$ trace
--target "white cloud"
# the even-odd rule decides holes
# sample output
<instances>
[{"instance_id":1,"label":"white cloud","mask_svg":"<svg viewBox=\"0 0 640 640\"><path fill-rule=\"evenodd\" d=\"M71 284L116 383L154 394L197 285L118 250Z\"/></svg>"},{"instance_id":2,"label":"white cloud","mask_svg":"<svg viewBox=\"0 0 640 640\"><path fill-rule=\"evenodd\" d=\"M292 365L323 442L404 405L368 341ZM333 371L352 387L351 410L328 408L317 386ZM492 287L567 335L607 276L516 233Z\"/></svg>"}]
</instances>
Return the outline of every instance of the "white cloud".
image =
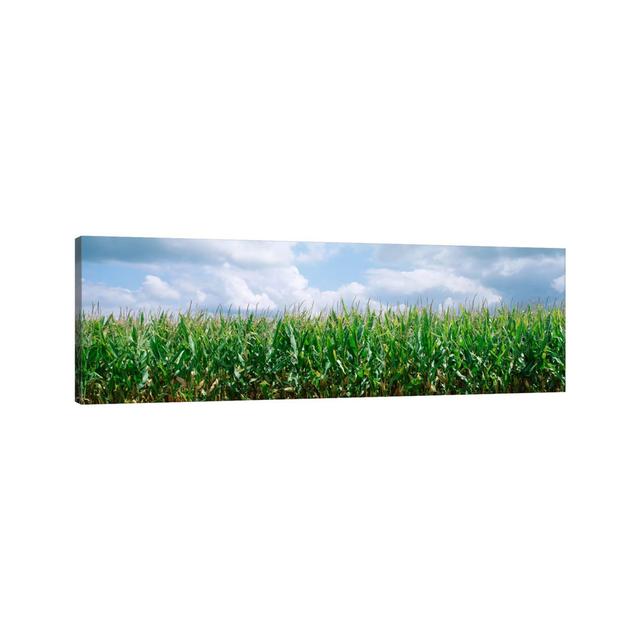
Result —
<instances>
[{"instance_id":1,"label":"white cloud","mask_svg":"<svg viewBox=\"0 0 640 640\"><path fill-rule=\"evenodd\" d=\"M200 305L204 305L207 300L207 294L200 286L195 283L193 279L189 274L185 274L179 271L174 275L176 276L172 281L172 286L178 291L182 297L186 298L191 302Z\"/></svg>"},{"instance_id":2,"label":"white cloud","mask_svg":"<svg viewBox=\"0 0 640 640\"><path fill-rule=\"evenodd\" d=\"M171 306L173 304L179 303L181 296L180 292L158 277L153 275L147 275L139 289L135 290L119 287L108 286L103 284L86 282L82 282L82 300L84 309L88 310L99 304L100 310L104 313L117 313L121 310L135 310L145 308L155 308Z\"/></svg>"},{"instance_id":3,"label":"white cloud","mask_svg":"<svg viewBox=\"0 0 640 640\"><path fill-rule=\"evenodd\" d=\"M564 269L564 255L551 256L543 256L509 257L499 259L483 269L481 274L484 276L491 274L495 274L507 277L522 273L524 271L535 271L559 268Z\"/></svg>"},{"instance_id":4,"label":"white cloud","mask_svg":"<svg viewBox=\"0 0 640 640\"><path fill-rule=\"evenodd\" d=\"M565 290L565 275L561 275L553 279L551 283L551 287L559 293L563 293Z\"/></svg>"},{"instance_id":5,"label":"white cloud","mask_svg":"<svg viewBox=\"0 0 640 640\"><path fill-rule=\"evenodd\" d=\"M89 308L92 302L100 301L103 312L116 312L121 308L134 309L156 309L160 307L177 310L187 308L190 304L211 309L222 308L257 308L264 311L300 306L318 312L335 307L343 302L348 306L355 305L372 307L395 306L408 297L420 295L427 301L447 296L443 304L447 307L466 302L475 297L480 302L495 304L501 301L499 294L475 281L443 270L418 269L410 271L396 271L388 269L373 269L368 271L365 282L352 281L335 289L323 290L311 286L295 265L266 267L249 269L227 263L220 266L184 271L174 280L168 282L153 274L147 275L139 289L133 290L83 283L84 307Z\"/></svg>"},{"instance_id":6,"label":"white cloud","mask_svg":"<svg viewBox=\"0 0 640 640\"><path fill-rule=\"evenodd\" d=\"M422 295L436 297L442 291L448 294L456 294L467 299L477 297L479 302L494 304L501 302L502 298L497 292L483 285L479 282L464 276L460 276L443 269L417 269L410 271L399 271L388 269L372 269L367 272L369 291L400 297L414 295Z\"/></svg>"},{"instance_id":7,"label":"white cloud","mask_svg":"<svg viewBox=\"0 0 640 640\"><path fill-rule=\"evenodd\" d=\"M85 309L90 309L91 303L100 301L102 311L106 313L117 312L122 308L134 310L163 308L176 310L185 309L191 304L214 310L219 307L226 308L257 308L263 311L272 311L299 306L318 312L334 307L344 300L346 305L356 304L365 305L369 296L366 285L356 282L348 283L334 290L321 290L311 286L295 265L246 268L226 262L219 266L185 270L179 269L178 277L168 282L155 275L147 274L140 289L133 290L83 283L83 300Z\"/></svg>"},{"instance_id":8,"label":"white cloud","mask_svg":"<svg viewBox=\"0 0 640 640\"><path fill-rule=\"evenodd\" d=\"M131 290L120 287L112 287L83 281L82 288L83 307L88 310L94 305L98 305L106 311L122 308L130 308L136 304L136 296Z\"/></svg>"},{"instance_id":9,"label":"white cloud","mask_svg":"<svg viewBox=\"0 0 640 640\"><path fill-rule=\"evenodd\" d=\"M166 301L179 300L180 298L180 293L166 282L154 275L147 275L144 280L140 291L143 297L152 300Z\"/></svg>"},{"instance_id":10,"label":"white cloud","mask_svg":"<svg viewBox=\"0 0 640 640\"><path fill-rule=\"evenodd\" d=\"M337 253L339 249L338 246L325 243L305 243L303 250L295 254L295 262L300 264L324 261L333 256Z\"/></svg>"},{"instance_id":11,"label":"white cloud","mask_svg":"<svg viewBox=\"0 0 640 640\"><path fill-rule=\"evenodd\" d=\"M276 306L266 293L255 293L249 286L246 279L237 274L229 272L221 280L225 307L228 304L234 307L253 307L257 306L263 309L270 309Z\"/></svg>"},{"instance_id":12,"label":"white cloud","mask_svg":"<svg viewBox=\"0 0 640 640\"><path fill-rule=\"evenodd\" d=\"M493 304L522 298L521 294L541 296L564 291L564 252L559 250L528 250L470 247L438 247L386 245L354 245L347 250L357 252L359 274L366 264L378 265L351 282L354 260L347 260L343 283L330 289L314 288L300 270L303 265L325 261L346 249L344 245L319 243L183 240L104 239L93 246L94 262L127 264L146 274L138 289L107 286L99 283L83 282L84 307L100 300L103 311L116 311L120 308L137 309L186 309L190 304L207 309L256 307L266 311L301 305L318 311L336 306L343 300L347 305L396 306L400 303L421 300L443 309L471 302ZM334 278L341 263L335 262L329 267Z\"/></svg>"},{"instance_id":13,"label":"white cloud","mask_svg":"<svg viewBox=\"0 0 640 640\"><path fill-rule=\"evenodd\" d=\"M214 262L220 259L239 266L249 267L254 266L273 266L290 264L294 258L293 248L296 243L288 242L272 242L223 240L225 241L204 241L209 249L208 262Z\"/></svg>"}]
</instances>

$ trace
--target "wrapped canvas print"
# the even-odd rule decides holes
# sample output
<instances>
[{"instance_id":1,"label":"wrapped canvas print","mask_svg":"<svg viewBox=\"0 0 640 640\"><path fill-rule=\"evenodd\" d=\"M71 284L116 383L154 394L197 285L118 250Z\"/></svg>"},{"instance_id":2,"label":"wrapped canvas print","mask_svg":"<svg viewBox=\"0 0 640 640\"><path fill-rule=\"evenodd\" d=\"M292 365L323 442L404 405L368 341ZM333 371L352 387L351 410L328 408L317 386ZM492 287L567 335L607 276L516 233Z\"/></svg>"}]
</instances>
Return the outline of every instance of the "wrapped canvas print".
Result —
<instances>
[{"instance_id":1,"label":"wrapped canvas print","mask_svg":"<svg viewBox=\"0 0 640 640\"><path fill-rule=\"evenodd\" d=\"M82 237L76 239L76 401L85 404L108 403L351 397L565 391L565 249L140 238Z\"/></svg>"}]
</instances>

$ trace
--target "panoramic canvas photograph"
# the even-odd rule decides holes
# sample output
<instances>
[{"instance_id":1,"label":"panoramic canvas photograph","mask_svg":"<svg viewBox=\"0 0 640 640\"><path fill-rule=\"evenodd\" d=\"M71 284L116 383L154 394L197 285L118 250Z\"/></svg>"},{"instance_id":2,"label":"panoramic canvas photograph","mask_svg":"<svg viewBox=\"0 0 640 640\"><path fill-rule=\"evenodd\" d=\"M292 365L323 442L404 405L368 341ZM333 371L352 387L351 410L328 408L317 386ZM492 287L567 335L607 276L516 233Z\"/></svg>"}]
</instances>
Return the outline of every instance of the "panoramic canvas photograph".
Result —
<instances>
[{"instance_id":1,"label":"panoramic canvas photograph","mask_svg":"<svg viewBox=\"0 0 640 640\"><path fill-rule=\"evenodd\" d=\"M135 403L267 399L331 398L549 392L565 391L565 249L549 248L179 239L81 236L75 240L76 353L75 398L81 404Z\"/></svg>"}]
</instances>

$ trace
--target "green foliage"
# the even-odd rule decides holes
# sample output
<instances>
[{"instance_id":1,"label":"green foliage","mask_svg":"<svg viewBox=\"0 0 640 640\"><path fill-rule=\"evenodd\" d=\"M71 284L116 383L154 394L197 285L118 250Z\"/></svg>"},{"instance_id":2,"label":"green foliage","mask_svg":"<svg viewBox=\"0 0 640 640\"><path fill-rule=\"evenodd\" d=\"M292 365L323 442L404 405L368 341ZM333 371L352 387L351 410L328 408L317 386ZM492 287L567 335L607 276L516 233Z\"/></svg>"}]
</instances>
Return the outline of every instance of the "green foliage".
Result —
<instances>
[{"instance_id":1,"label":"green foliage","mask_svg":"<svg viewBox=\"0 0 640 640\"><path fill-rule=\"evenodd\" d=\"M173 316L164 312L156 315L81 316L77 329L77 401L84 403L101 403L298 398L565 391L565 309L537 307L466 310L460 309L438 314L427 308L413 307L403 311L343 310L316 315L301 311L273 317L256 314L225 315L189 314Z\"/></svg>"}]
</instances>

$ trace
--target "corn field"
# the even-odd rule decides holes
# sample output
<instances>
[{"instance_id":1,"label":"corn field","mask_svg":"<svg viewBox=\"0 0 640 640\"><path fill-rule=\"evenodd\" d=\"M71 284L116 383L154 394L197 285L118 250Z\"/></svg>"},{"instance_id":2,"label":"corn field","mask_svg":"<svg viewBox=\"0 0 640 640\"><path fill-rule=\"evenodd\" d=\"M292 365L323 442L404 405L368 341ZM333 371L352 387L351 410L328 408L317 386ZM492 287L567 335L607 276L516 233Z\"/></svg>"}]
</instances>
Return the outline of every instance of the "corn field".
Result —
<instances>
[{"instance_id":1,"label":"corn field","mask_svg":"<svg viewBox=\"0 0 640 640\"><path fill-rule=\"evenodd\" d=\"M81 403L107 403L351 397L565 391L565 308L532 307L465 310L461 309L437 312L421 307L383 311L348 309L315 315L301 311L273 316L248 313L228 314L123 313L119 316L83 314L76 321L76 400Z\"/></svg>"}]
</instances>

